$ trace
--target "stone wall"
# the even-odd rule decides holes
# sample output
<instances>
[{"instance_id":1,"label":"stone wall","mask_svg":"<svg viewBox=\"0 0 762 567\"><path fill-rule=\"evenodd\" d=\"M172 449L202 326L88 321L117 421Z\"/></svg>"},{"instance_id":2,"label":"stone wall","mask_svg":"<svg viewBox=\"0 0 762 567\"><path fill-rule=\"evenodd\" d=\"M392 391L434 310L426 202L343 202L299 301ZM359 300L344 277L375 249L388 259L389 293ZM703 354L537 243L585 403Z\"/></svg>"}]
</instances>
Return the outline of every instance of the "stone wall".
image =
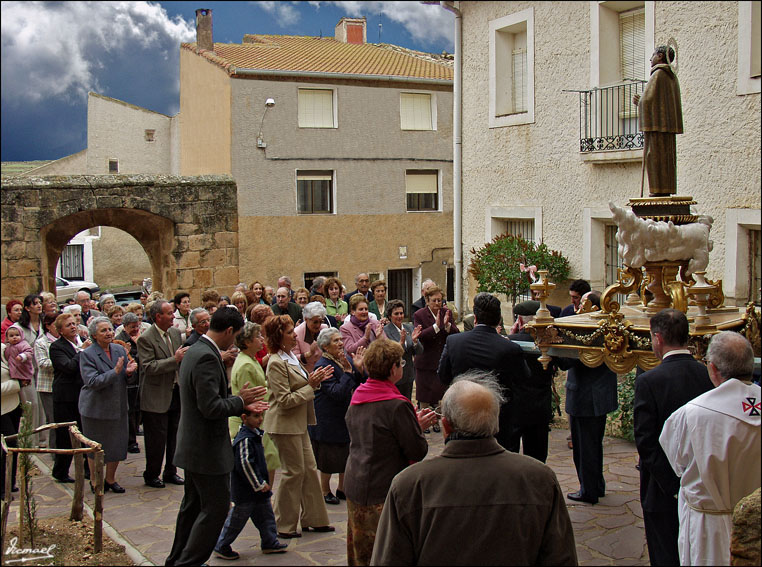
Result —
<instances>
[{"instance_id":1,"label":"stone wall","mask_svg":"<svg viewBox=\"0 0 762 567\"><path fill-rule=\"evenodd\" d=\"M2 303L41 290L54 290L55 266L65 245L74 235L92 226L110 226L124 230L140 242L150 260L154 288L170 295L181 289L190 291L192 302L199 303L202 289L213 286L223 293L230 293L239 279L237 189L232 177L214 175L191 177L180 177L157 175L88 175L3 178L0 199L2 207L2 236L1 253Z\"/></svg>"}]
</instances>

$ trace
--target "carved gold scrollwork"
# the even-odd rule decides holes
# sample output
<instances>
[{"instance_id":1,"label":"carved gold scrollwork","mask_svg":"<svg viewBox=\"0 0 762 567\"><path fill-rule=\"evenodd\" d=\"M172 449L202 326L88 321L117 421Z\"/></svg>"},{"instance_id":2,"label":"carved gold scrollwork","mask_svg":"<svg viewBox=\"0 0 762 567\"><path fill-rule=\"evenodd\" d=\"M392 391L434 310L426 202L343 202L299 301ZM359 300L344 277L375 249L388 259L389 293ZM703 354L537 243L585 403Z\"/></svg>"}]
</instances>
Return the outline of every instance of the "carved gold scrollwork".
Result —
<instances>
[{"instance_id":1,"label":"carved gold scrollwork","mask_svg":"<svg viewBox=\"0 0 762 567\"><path fill-rule=\"evenodd\" d=\"M641 353L629 352L624 355L615 355L610 353L604 349L587 349L579 351L579 358L582 363L589 367L596 367L603 363L614 372L618 374L624 374L630 371L637 366L645 370L649 370L657 366L660 361L651 353Z\"/></svg>"},{"instance_id":2,"label":"carved gold scrollwork","mask_svg":"<svg viewBox=\"0 0 762 567\"><path fill-rule=\"evenodd\" d=\"M671 281L665 284L667 295L670 296L673 308L687 314L688 304L688 298L686 292L686 284L678 280Z\"/></svg>"},{"instance_id":3,"label":"carved gold scrollwork","mask_svg":"<svg viewBox=\"0 0 762 567\"><path fill-rule=\"evenodd\" d=\"M619 311L620 307L619 303L613 299L616 294L626 294L639 289L642 279L642 273L641 269L628 266L623 270L619 268L618 275L618 281L607 288L601 297L600 303L602 311L609 313L615 313Z\"/></svg>"}]
</instances>

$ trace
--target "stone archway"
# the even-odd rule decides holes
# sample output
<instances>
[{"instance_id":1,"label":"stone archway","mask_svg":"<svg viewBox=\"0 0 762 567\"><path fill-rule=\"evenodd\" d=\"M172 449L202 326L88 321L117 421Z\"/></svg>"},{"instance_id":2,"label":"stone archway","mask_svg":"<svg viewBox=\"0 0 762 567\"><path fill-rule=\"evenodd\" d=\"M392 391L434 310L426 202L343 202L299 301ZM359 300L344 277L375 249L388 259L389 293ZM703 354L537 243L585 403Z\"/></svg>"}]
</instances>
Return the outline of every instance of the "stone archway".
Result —
<instances>
[{"instance_id":1,"label":"stone archway","mask_svg":"<svg viewBox=\"0 0 762 567\"><path fill-rule=\"evenodd\" d=\"M0 196L2 207L2 302L42 290L55 290L55 268L63 247L76 233L93 226L112 226L128 232L141 243L151 262L154 288L170 295L179 289L190 291L193 302L198 303L202 289L214 286L222 293L231 293L238 280L238 229L237 188L231 176L209 176L181 177L158 175L102 175L98 176L55 176L3 178Z\"/></svg>"}]
</instances>

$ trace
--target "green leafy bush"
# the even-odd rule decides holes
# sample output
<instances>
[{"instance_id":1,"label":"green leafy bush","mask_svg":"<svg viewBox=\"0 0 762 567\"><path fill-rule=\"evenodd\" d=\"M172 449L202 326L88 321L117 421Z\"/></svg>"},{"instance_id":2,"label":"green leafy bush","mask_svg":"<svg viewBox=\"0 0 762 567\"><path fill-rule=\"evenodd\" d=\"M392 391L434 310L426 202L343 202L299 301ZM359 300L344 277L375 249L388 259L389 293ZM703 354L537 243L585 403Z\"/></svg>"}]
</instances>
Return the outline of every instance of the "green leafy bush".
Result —
<instances>
[{"instance_id":1,"label":"green leafy bush","mask_svg":"<svg viewBox=\"0 0 762 567\"><path fill-rule=\"evenodd\" d=\"M558 285L568 279L570 270L569 262L560 252L550 249L543 243L538 245L519 236L507 234L497 236L481 248L471 250L472 259L468 270L478 282L478 290L493 293L504 293L514 306L519 296L528 293L531 281L527 273L521 271L520 264L527 266L534 265L540 270L548 270L550 279Z\"/></svg>"},{"instance_id":2,"label":"green leafy bush","mask_svg":"<svg viewBox=\"0 0 762 567\"><path fill-rule=\"evenodd\" d=\"M618 385L618 398L619 406L617 410L608 415L608 419L607 428L610 435L625 439L629 441L634 441L634 432L633 409L635 382L635 372L632 371L620 378Z\"/></svg>"}]
</instances>

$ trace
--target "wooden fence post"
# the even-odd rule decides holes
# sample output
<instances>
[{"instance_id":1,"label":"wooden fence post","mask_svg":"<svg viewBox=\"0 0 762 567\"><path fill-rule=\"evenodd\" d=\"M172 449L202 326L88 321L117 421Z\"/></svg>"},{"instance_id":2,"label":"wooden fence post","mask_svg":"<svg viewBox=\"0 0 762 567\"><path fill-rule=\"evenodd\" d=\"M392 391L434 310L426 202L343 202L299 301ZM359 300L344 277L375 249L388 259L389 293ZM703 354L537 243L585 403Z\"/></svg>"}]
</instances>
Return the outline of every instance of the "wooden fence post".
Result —
<instances>
[{"instance_id":1,"label":"wooden fence post","mask_svg":"<svg viewBox=\"0 0 762 567\"><path fill-rule=\"evenodd\" d=\"M95 453L95 471L91 471L91 477L94 472L95 484L95 498L94 521L94 553L100 553L102 549L102 526L103 504L104 478L104 451L100 447Z\"/></svg>"},{"instance_id":2,"label":"wooden fence post","mask_svg":"<svg viewBox=\"0 0 762 567\"><path fill-rule=\"evenodd\" d=\"M75 473L75 481L70 520L80 521L83 519L84 479L84 466L83 461L84 457L82 453L77 453L74 455ZM71 444L73 449L79 449L82 445L71 429L69 429L69 433Z\"/></svg>"}]
</instances>

